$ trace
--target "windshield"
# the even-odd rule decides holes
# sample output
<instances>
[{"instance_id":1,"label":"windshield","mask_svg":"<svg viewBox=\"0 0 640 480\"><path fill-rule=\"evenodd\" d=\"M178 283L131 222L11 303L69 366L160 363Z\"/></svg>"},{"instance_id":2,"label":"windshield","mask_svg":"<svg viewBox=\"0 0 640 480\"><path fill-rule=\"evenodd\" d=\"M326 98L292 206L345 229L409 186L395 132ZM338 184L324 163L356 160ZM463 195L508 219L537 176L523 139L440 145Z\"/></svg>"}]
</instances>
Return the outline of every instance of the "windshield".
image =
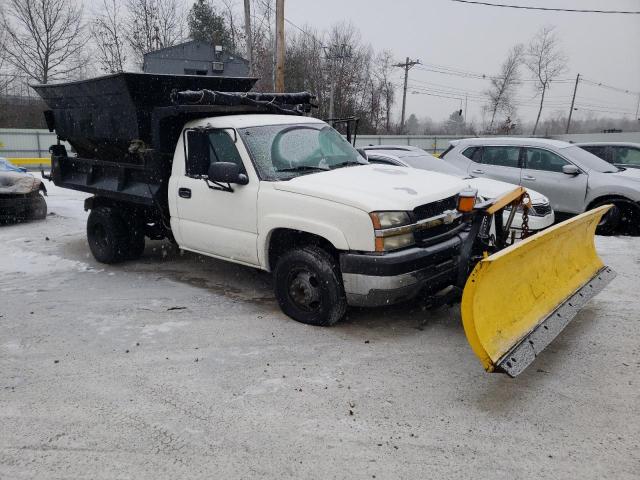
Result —
<instances>
[{"instance_id":1,"label":"windshield","mask_svg":"<svg viewBox=\"0 0 640 480\"><path fill-rule=\"evenodd\" d=\"M301 175L353 165L367 164L366 160L353 148L351 144L334 129L324 123L312 124L280 125L250 127L238 130L248 149L261 179L266 180L286 180Z\"/></svg>"},{"instance_id":2,"label":"windshield","mask_svg":"<svg viewBox=\"0 0 640 480\"><path fill-rule=\"evenodd\" d=\"M571 146L561 149L561 152L577 162L581 167L603 173L614 173L621 170L615 166L577 146Z\"/></svg>"},{"instance_id":3,"label":"windshield","mask_svg":"<svg viewBox=\"0 0 640 480\"><path fill-rule=\"evenodd\" d=\"M428 154L422 154L422 155L400 156L401 159L412 167L455 176L461 178L467 178L468 176L466 172L444 160L440 159Z\"/></svg>"}]
</instances>

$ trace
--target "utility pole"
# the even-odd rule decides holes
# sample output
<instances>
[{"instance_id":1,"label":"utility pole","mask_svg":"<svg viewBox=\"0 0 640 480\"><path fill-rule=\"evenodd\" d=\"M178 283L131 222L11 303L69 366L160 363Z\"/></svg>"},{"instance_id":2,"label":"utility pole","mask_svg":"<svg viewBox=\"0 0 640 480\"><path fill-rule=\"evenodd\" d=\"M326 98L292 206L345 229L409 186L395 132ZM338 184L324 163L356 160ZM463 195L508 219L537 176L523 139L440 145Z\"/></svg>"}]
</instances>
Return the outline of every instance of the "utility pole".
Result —
<instances>
[{"instance_id":1,"label":"utility pole","mask_svg":"<svg viewBox=\"0 0 640 480\"><path fill-rule=\"evenodd\" d=\"M569 114L565 133L568 134L569 132L572 115L574 108L575 99L579 81L580 75L578 72L576 79L570 110Z\"/></svg>"},{"instance_id":2,"label":"utility pole","mask_svg":"<svg viewBox=\"0 0 640 480\"><path fill-rule=\"evenodd\" d=\"M468 100L468 96L465 92L465 100L464 113L464 117L465 125L467 122L467 112Z\"/></svg>"},{"instance_id":3,"label":"utility pole","mask_svg":"<svg viewBox=\"0 0 640 480\"><path fill-rule=\"evenodd\" d=\"M638 99L636 111L636 116L635 114L636 119L640 121L639 113L640 111L640 92L638 95Z\"/></svg>"},{"instance_id":4,"label":"utility pole","mask_svg":"<svg viewBox=\"0 0 640 480\"><path fill-rule=\"evenodd\" d=\"M276 66L275 87L275 91L279 93L284 93L284 75L285 53L284 21L284 0L276 0Z\"/></svg>"},{"instance_id":5,"label":"utility pole","mask_svg":"<svg viewBox=\"0 0 640 480\"><path fill-rule=\"evenodd\" d=\"M245 33L247 48L247 58L249 65L249 74L253 76L253 66L252 43L251 20L251 13L250 4L251 0L244 0L244 7Z\"/></svg>"},{"instance_id":6,"label":"utility pole","mask_svg":"<svg viewBox=\"0 0 640 480\"><path fill-rule=\"evenodd\" d=\"M410 61L409 57L406 57L405 63L398 63L393 66L404 68L405 70L403 92L403 96L401 116L400 133L404 133L405 123L406 101L408 74L409 69L416 65L420 63L419 60Z\"/></svg>"}]
</instances>

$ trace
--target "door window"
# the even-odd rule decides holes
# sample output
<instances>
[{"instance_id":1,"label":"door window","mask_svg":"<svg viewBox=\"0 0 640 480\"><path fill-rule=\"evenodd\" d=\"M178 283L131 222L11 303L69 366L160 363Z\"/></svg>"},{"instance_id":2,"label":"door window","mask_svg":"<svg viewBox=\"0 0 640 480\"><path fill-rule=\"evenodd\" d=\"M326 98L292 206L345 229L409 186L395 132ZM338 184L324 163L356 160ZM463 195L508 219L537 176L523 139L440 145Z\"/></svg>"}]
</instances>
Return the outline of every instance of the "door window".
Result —
<instances>
[{"instance_id":1,"label":"door window","mask_svg":"<svg viewBox=\"0 0 640 480\"><path fill-rule=\"evenodd\" d=\"M556 172L562 172L562 167L569 164L566 160L554 153L547 150L534 148L527 148L525 156L526 164L526 168L536 170Z\"/></svg>"},{"instance_id":2,"label":"door window","mask_svg":"<svg viewBox=\"0 0 640 480\"><path fill-rule=\"evenodd\" d=\"M186 171L188 176L199 176L208 174L209 165L213 162L231 162L237 164L242 172L246 173L242 160L238 151L232 138L226 130L212 130L208 131L191 131L187 132L188 152L186 163Z\"/></svg>"},{"instance_id":3,"label":"door window","mask_svg":"<svg viewBox=\"0 0 640 480\"><path fill-rule=\"evenodd\" d=\"M497 166L519 168L519 161L520 147L510 146L485 146L482 150L482 158L481 163Z\"/></svg>"},{"instance_id":4,"label":"door window","mask_svg":"<svg viewBox=\"0 0 640 480\"><path fill-rule=\"evenodd\" d=\"M614 163L618 164L622 164L640 166L640 149L632 147L615 146L614 149Z\"/></svg>"}]
</instances>

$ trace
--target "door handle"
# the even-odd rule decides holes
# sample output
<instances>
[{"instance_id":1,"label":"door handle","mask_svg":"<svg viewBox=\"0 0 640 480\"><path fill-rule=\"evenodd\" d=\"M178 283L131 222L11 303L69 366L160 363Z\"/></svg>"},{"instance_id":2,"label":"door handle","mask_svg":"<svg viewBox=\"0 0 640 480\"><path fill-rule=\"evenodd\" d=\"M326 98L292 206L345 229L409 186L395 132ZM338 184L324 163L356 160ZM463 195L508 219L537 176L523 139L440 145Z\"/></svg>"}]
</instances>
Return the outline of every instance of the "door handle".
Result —
<instances>
[{"instance_id":1,"label":"door handle","mask_svg":"<svg viewBox=\"0 0 640 480\"><path fill-rule=\"evenodd\" d=\"M484 170L476 169L475 169L471 171L473 172L471 173L480 174L485 174Z\"/></svg>"},{"instance_id":2,"label":"door handle","mask_svg":"<svg viewBox=\"0 0 640 480\"><path fill-rule=\"evenodd\" d=\"M179 188L178 192L179 196L179 197L187 199L191 198L191 189L187 188Z\"/></svg>"},{"instance_id":3,"label":"door handle","mask_svg":"<svg viewBox=\"0 0 640 480\"><path fill-rule=\"evenodd\" d=\"M524 175L522 178L525 180L535 181L536 179L535 177L528 175Z\"/></svg>"}]
</instances>

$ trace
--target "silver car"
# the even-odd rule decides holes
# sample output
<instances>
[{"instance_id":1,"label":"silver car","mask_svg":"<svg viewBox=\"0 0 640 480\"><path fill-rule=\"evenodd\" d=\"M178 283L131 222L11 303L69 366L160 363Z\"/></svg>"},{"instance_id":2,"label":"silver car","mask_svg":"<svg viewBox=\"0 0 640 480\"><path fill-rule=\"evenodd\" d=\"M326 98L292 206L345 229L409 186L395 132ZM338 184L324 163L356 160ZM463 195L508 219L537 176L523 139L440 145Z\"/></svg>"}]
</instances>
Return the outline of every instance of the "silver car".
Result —
<instances>
[{"instance_id":1,"label":"silver car","mask_svg":"<svg viewBox=\"0 0 640 480\"><path fill-rule=\"evenodd\" d=\"M640 168L640 143L624 142L592 142L590 143L577 143L574 144L606 161L620 167L627 168Z\"/></svg>"},{"instance_id":2,"label":"silver car","mask_svg":"<svg viewBox=\"0 0 640 480\"><path fill-rule=\"evenodd\" d=\"M614 208L603 218L598 230L600 234L613 234L623 229L637 231L640 217L640 169L626 169L617 167L574 145L562 141L534 138L473 138L452 141L450 148L442 155L445 160L467 172L471 176L497 179L537 190L548 197L556 214L574 215L604 204L613 204Z\"/></svg>"}]
</instances>

